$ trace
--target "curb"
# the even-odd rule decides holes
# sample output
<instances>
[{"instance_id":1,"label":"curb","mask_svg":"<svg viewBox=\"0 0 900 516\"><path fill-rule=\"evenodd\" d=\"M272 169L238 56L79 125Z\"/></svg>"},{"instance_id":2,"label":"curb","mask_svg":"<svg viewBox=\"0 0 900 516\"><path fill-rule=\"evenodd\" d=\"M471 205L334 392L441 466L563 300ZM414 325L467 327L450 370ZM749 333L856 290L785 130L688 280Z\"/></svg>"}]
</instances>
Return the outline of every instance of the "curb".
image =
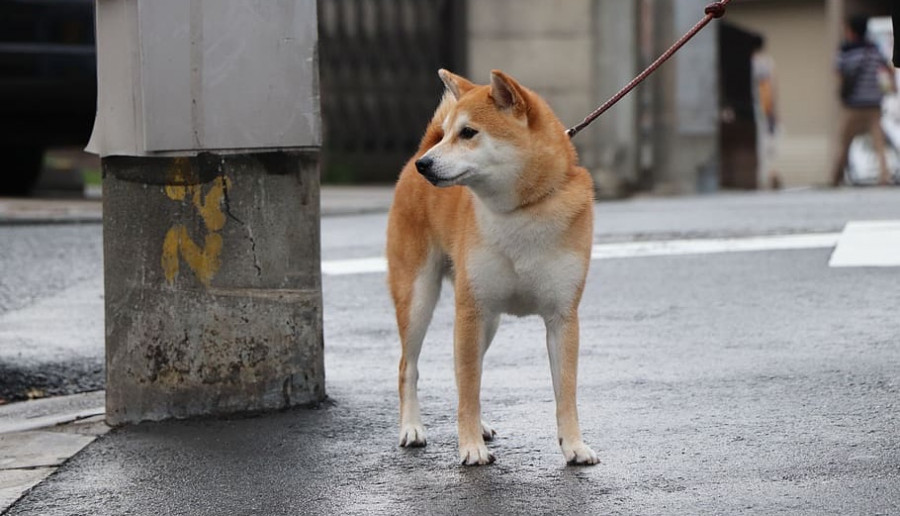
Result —
<instances>
[{"instance_id":1,"label":"curb","mask_svg":"<svg viewBox=\"0 0 900 516\"><path fill-rule=\"evenodd\" d=\"M0 198L0 226L51 224L89 224L102 223L102 204L101 200L67 199L34 199ZM393 186L326 186L321 189L320 212L322 217L363 215L370 214L385 213L389 210L393 197Z\"/></svg>"},{"instance_id":2,"label":"curb","mask_svg":"<svg viewBox=\"0 0 900 516\"><path fill-rule=\"evenodd\" d=\"M59 467L109 429L101 417L106 413L103 403L105 391L85 393L13 403L0 406L0 514L4 513L31 489L53 473Z\"/></svg>"},{"instance_id":3,"label":"curb","mask_svg":"<svg viewBox=\"0 0 900 516\"><path fill-rule=\"evenodd\" d=\"M69 199L34 199L0 198L0 225L51 224L74 223L100 223L102 219L102 213L101 202L97 200Z\"/></svg>"},{"instance_id":4,"label":"curb","mask_svg":"<svg viewBox=\"0 0 900 516\"><path fill-rule=\"evenodd\" d=\"M0 435L5 434L38 429L56 426L105 413L105 391L101 390L61 396L56 396L26 401L14 402L0 406Z\"/></svg>"}]
</instances>

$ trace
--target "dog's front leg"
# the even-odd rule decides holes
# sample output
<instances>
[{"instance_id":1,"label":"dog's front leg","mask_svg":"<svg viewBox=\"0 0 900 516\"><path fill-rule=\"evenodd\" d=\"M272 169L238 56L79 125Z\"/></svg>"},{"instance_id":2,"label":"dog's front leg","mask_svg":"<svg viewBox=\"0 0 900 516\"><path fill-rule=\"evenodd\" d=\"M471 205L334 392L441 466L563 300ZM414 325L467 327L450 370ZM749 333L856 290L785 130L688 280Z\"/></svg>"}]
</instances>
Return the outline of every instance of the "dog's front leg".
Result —
<instances>
[{"instance_id":1,"label":"dog's front leg","mask_svg":"<svg viewBox=\"0 0 900 516\"><path fill-rule=\"evenodd\" d=\"M493 463L496 458L488 450L485 444L482 429L480 399L480 391L484 340L488 337L484 316L469 302L464 302L457 296L454 347L455 370L458 392L458 423L459 457L463 465L483 465Z\"/></svg>"},{"instance_id":2,"label":"dog's front leg","mask_svg":"<svg viewBox=\"0 0 900 516\"><path fill-rule=\"evenodd\" d=\"M556 400L556 409L558 429L558 440L566 460L570 464L594 465L599 462L596 453L583 442L577 415L576 397L579 338L578 315L575 313L566 317L550 317L545 320L547 331L547 344L550 362L553 386Z\"/></svg>"}]
</instances>

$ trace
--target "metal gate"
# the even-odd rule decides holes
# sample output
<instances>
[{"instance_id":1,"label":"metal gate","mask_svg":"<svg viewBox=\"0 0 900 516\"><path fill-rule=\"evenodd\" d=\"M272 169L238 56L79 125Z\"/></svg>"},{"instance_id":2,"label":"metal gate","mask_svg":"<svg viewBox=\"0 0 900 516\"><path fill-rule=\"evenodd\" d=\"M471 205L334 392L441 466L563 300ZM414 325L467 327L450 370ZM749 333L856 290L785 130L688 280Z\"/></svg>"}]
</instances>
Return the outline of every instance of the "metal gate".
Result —
<instances>
[{"instance_id":1,"label":"metal gate","mask_svg":"<svg viewBox=\"0 0 900 516\"><path fill-rule=\"evenodd\" d=\"M374 183L394 181L404 163L415 151L424 129L440 98L442 87L436 73L440 67L464 72L465 35L464 0L318 0L319 16L319 46L321 101L324 135L323 162L323 180L330 182Z\"/></svg>"}]
</instances>

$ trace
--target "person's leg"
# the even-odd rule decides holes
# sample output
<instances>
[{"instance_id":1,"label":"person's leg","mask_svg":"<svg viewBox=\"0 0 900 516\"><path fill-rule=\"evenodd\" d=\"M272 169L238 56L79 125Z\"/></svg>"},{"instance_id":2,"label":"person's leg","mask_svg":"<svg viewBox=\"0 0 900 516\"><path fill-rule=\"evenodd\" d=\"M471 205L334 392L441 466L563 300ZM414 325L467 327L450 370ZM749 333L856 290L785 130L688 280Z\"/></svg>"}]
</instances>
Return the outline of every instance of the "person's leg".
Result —
<instances>
[{"instance_id":1,"label":"person's leg","mask_svg":"<svg viewBox=\"0 0 900 516\"><path fill-rule=\"evenodd\" d=\"M838 186L843 183L844 172L847 162L850 144L855 136L859 133L860 117L859 110L847 108L843 108L840 117L840 132L836 156L832 172L832 186Z\"/></svg>"},{"instance_id":2,"label":"person's leg","mask_svg":"<svg viewBox=\"0 0 900 516\"><path fill-rule=\"evenodd\" d=\"M874 108L871 110L867 110L867 115L869 130L878 160L879 166L879 185L885 185L890 184L890 175L886 158L886 145L885 136L881 124L881 112L880 108Z\"/></svg>"}]
</instances>

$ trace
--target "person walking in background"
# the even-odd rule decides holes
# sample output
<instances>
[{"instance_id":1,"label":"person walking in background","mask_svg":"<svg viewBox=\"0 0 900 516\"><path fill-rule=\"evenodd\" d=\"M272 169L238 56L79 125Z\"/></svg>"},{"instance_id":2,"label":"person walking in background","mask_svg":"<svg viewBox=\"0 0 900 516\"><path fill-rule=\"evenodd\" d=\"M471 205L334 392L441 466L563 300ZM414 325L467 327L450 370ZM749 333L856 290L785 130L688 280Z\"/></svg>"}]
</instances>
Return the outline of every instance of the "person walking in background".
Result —
<instances>
[{"instance_id":1,"label":"person walking in background","mask_svg":"<svg viewBox=\"0 0 900 516\"><path fill-rule=\"evenodd\" d=\"M885 92L895 89L894 77L885 58L874 44L866 38L868 17L858 15L850 18L845 22L844 33L845 39L837 56L837 70L840 76L840 97L843 106L841 120L839 145L832 176L832 186L838 186L842 183L850 146L855 137L866 132L870 133L879 164L879 184L884 185L889 184L890 178L885 151L885 138L881 125L881 103Z\"/></svg>"},{"instance_id":2,"label":"person walking in background","mask_svg":"<svg viewBox=\"0 0 900 516\"><path fill-rule=\"evenodd\" d=\"M774 60L765 51L765 41L762 36L756 36L753 41L754 50L751 60L751 73L753 85L754 108L757 131L757 152L759 165L757 185L761 188L769 187L773 189L780 189L782 185L780 177L774 167L774 162L776 157L778 129L778 122L776 110L775 67Z\"/></svg>"}]
</instances>

